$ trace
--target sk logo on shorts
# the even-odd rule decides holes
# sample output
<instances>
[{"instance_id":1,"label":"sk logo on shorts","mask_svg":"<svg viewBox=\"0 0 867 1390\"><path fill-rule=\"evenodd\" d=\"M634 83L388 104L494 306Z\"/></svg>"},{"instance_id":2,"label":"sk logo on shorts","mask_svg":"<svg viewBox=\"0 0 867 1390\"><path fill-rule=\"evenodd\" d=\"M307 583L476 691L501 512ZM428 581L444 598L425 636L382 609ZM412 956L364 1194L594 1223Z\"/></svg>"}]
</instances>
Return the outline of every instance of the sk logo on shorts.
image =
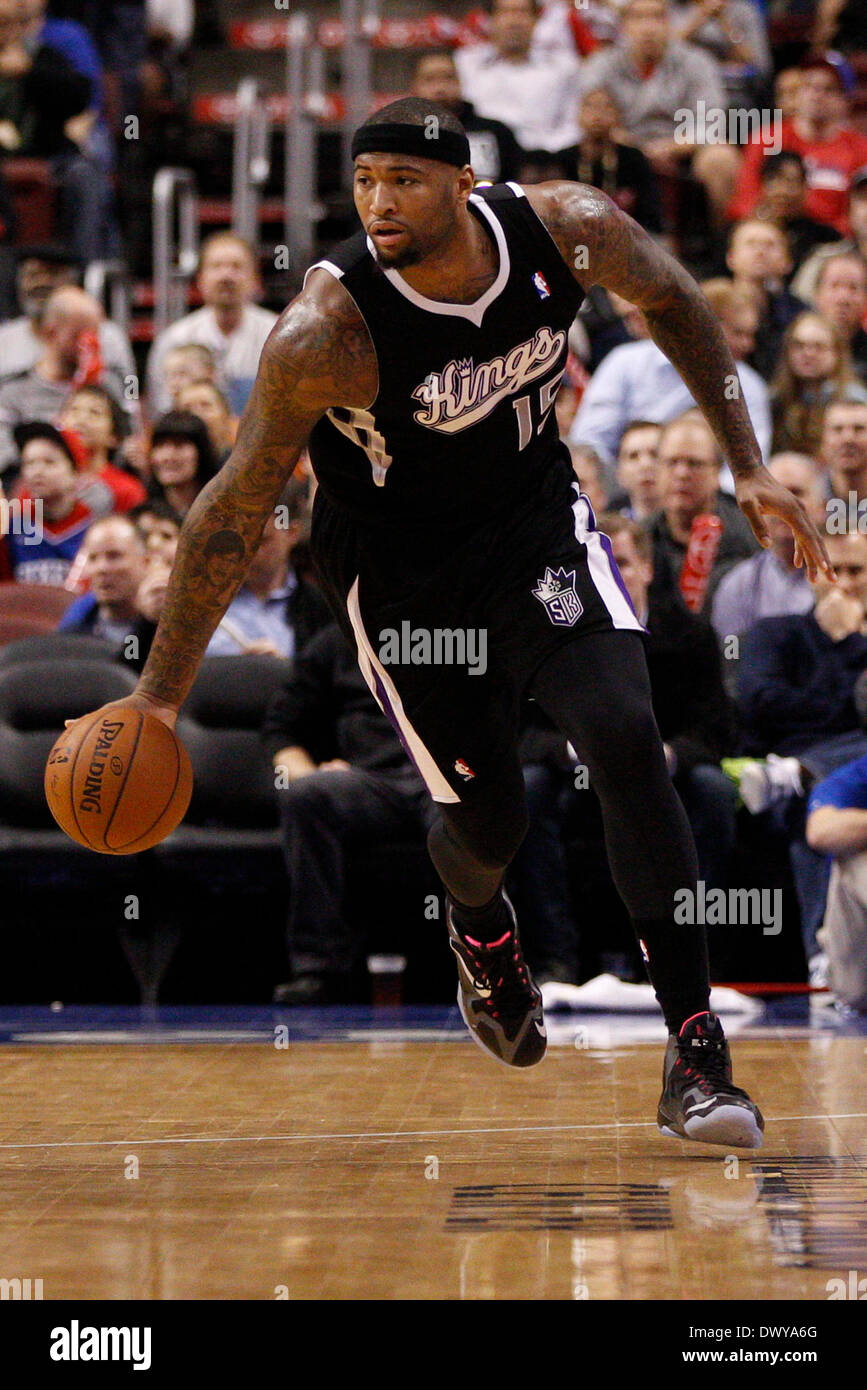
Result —
<instances>
[{"instance_id":1,"label":"sk logo on shorts","mask_svg":"<svg viewBox=\"0 0 867 1390\"><path fill-rule=\"evenodd\" d=\"M575 590L576 575L574 570L568 572L562 567L556 570L547 567L544 578L538 582L538 587L533 590L534 595L543 603L553 624L564 626L573 626L583 612L583 606Z\"/></svg>"}]
</instances>

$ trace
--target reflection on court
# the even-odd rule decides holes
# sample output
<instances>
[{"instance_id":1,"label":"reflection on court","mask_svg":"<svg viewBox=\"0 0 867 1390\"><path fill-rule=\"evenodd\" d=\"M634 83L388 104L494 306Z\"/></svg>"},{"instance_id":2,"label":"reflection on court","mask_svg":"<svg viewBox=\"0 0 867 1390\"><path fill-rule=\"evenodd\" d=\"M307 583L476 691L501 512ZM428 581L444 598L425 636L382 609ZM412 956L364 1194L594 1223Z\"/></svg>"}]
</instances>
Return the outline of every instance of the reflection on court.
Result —
<instances>
[{"instance_id":1,"label":"reflection on court","mask_svg":"<svg viewBox=\"0 0 867 1390\"><path fill-rule=\"evenodd\" d=\"M5 1197L0 1225L0 1277L43 1279L44 1298L303 1298L828 1299L830 1282L867 1267L867 1040L856 1027L746 1026L735 1044L737 1075L761 1101L768 1120L764 1150L746 1155L665 1139L655 1129L662 1049L610 1024L610 1046L554 1047L539 1069L512 1073L486 1062L444 1014L390 1021L294 1018L293 1032L307 1038L275 1047L273 1026L286 1016L263 1010L256 1018L223 1021L231 1041L219 1041L221 1022L212 1018L190 1035L179 1020L156 1019L137 1037L112 1021L89 1035L75 1027L6 1026L0 1123L0 1173Z\"/></svg>"}]
</instances>

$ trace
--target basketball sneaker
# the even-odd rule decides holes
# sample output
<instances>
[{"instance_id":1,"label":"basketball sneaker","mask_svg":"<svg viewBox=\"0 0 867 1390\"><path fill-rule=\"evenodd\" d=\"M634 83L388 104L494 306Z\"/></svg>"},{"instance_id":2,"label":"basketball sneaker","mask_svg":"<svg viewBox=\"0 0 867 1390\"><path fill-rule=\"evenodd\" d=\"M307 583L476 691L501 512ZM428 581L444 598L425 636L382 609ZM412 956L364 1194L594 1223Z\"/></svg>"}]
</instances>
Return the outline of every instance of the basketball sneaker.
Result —
<instances>
[{"instance_id":1,"label":"basketball sneaker","mask_svg":"<svg viewBox=\"0 0 867 1390\"><path fill-rule=\"evenodd\" d=\"M522 954L514 910L507 896L502 893L513 925L504 935L492 943L484 944L461 932L455 923L451 902L447 904L446 916L450 945L456 956L459 980L457 999L462 1016L475 1043L508 1067L529 1067L541 1061L545 1054L547 1037L544 1020L541 993L532 980Z\"/></svg>"},{"instance_id":2,"label":"basketball sneaker","mask_svg":"<svg viewBox=\"0 0 867 1390\"><path fill-rule=\"evenodd\" d=\"M728 1045L719 1019L713 1013L700 1013L687 1020L677 1035L670 1035L664 1062L663 1090L658 1109L658 1126L664 1135L735 1147L758 1148L762 1146L763 1117L746 1092L732 1085L732 1068Z\"/></svg>"}]
</instances>

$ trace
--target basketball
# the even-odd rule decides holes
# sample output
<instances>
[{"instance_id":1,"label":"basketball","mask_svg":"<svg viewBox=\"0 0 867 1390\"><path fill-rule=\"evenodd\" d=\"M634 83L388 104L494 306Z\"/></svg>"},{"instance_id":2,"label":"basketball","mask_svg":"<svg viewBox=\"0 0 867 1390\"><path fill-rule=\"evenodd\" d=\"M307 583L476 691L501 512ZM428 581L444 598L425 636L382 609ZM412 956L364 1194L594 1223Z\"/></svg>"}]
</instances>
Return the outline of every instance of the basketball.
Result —
<instances>
[{"instance_id":1,"label":"basketball","mask_svg":"<svg viewBox=\"0 0 867 1390\"><path fill-rule=\"evenodd\" d=\"M158 717L132 707L117 706L84 716L70 725L56 741L47 761L44 784L49 808L60 827L78 844L105 854L133 854L147 849L164 839L182 821L191 799L193 780L190 758L176 735Z\"/></svg>"}]
</instances>

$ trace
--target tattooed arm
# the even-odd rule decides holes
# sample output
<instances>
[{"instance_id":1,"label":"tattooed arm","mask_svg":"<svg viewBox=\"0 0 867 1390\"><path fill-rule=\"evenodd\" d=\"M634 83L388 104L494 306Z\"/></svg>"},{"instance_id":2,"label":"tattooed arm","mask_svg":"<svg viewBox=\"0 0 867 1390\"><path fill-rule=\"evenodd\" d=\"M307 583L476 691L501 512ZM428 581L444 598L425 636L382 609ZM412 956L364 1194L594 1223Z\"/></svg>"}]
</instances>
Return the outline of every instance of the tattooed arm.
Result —
<instances>
[{"instance_id":1,"label":"tattooed arm","mask_svg":"<svg viewBox=\"0 0 867 1390\"><path fill-rule=\"evenodd\" d=\"M313 273L305 290L285 311L264 347L257 378L230 459L198 496L185 521L159 625L135 694L120 702L147 709L171 724L193 681L211 635L242 582L259 542L267 519L295 467L314 424L330 406L368 407L377 394L376 356L366 328L347 292L325 271Z\"/></svg>"},{"instance_id":2,"label":"tattooed arm","mask_svg":"<svg viewBox=\"0 0 867 1390\"><path fill-rule=\"evenodd\" d=\"M586 287L598 284L641 308L654 341L676 367L715 434L733 473L737 499L762 546L770 544L762 513L774 514L786 521L795 536L795 564L805 564L811 580L820 568L832 574L824 545L797 499L773 479L762 464L760 451L740 388L736 367L718 321L699 288L688 272L600 191L580 184L557 182L524 189L530 203L546 227L574 275Z\"/></svg>"}]
</instances>

